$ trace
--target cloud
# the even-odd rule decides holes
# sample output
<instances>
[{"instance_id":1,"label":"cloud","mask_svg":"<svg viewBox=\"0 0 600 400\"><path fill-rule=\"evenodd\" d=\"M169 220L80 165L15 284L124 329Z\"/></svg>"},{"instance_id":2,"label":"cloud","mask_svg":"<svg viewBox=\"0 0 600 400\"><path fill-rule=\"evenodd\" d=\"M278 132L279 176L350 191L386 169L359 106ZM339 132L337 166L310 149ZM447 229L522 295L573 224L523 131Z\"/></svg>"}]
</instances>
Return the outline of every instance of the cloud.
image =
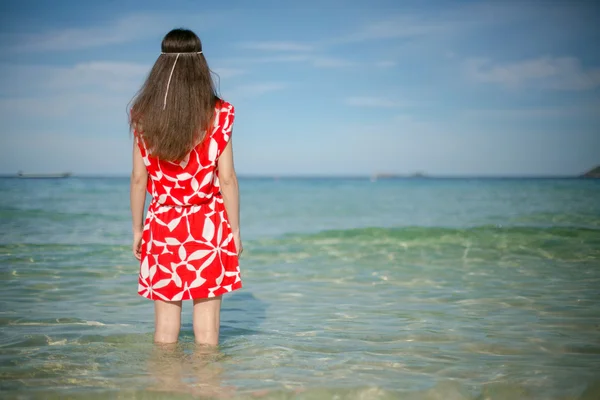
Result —
<instances>
[{"instance_id":1,"label":"cloud","mask_svg":"<svg viewBox=\"0 0 600 400\"><path fill-rule=\"evenodd\" d=\"M241 43L240 47L250 50L268 51L287 52L309 52L315 49L312 45L296 42L274 41L265 41L263 42L249 42Z\"/></svg>"},{"instance_id":2,"label":"cloud","mask_svg":"<svg viewBox=\"0 0 600 400\"><path fill-rule=\"evenodd\" d=\"M504 23L523 17L523 12L530 12L531 7L519 6L519 7L503 4L499 6L493 3L488 2L481 4L467 4L463 6L433 9L428 7L422 12L404 13L397 15L391 15L386 18L369 22L347 34L325 40L322 45L335 45L356 43L375 40L398 39L411 39L427 37L435 35L446 35L496 23Z\"/></svg>"},{"instance_id":3,"label":"cloud","mask_svg":"<svg viewBox=\"0 0 600 400\"><path fill-rule=\"evenodd\" d=\"M600 108L600 101L558 107L516 108L504 108L492 109L488 108L472 109L465 109L458 112L458 115L466 118L470 120L481 120L488 121L492 119L507 120L517 119L522 120L530 119L537 120L540 118L549 119L559 119L563 120L567 118L596 117Z\"/></svg>"},{"instance_id":4,"label":"cloud","mask_svg":"<svg viewBox=\"0 0 600 400\"><path fill-rule=\"evenodd\" d=\"M578 59L573 57L563 57L555 58L549 56L503 64L498 63L494 64L490 59L482 58L475 58L465 61L465 69L469 78L477 82L488 83L493 83L513 88L524 87L535 87L559 90L590 90L600 86L600 68L584 69Z\"/></svg>"},{"instance_id":5,"label":"cloud","mask_svg":"<svg viewBox=\"0 0 600 400\"><path fill-rule=\"evenodd\" d=\"M437 117L433 115L421 116L405 114L389 118L380 118L374 123L359 123L343 127L344 139L356 152L360 152L360 160L368 160L368 166L375 173L387 172L405 174L421 171L434 176L454 176L566 175L579 173L597 162L600 152L598 144L600 139L593 129L574 129L567 135L560 129L549 129L539 126L526 126L519 124L488 124L477 121ZM367 132L369 140L364 140ZM357 168L351 164L347 168Z\"/></svg>"},{"instance_id":6,"label":"cloud","mask_svg":"<svg viewBox=\"0 0 600 400\"><path fill-rule=\"evenodd\" d=\"M149 65L137 63L109 61L90 61L76 64L68 67L29 65L0 65L0 116L8 125L21 126L36 122L52 120L59 123L67 118L84 115L96 121L113 118L122 118L126 112L126 107L143 81L149 70Z\"/></svg>"},{"instance_id":7,"label":"cloud","mask_svg":"<svg viewBox=\"0 0 600 400\"><path fill-rule=\"evenodd\" d=\"M10 33L3 42L16 43L8 49L22 52L47 51L72 51L125 43L131 43L150 36L162 36L174 26L181 26L187 24L191 26L200 26L204 29L219 23L221 18L220 14L210 13L204 13L200 15L180 15L165 13L140 13L129 15L106 23L102 25L64 28L36 33Z\"/></svg>"},{"instance_id":8,"label":"cloud","mask_svg":"<svg viewBox=\"0 0 600 400\"><path fill-rule=\"evenodd\" d=\"M361 42L371 40L375 40L399 38L408 38L422 36L441 31L447 28L447 24L442 22L428 21L419 16L400 16L391 19L372 22L366 25L352 33L328 40L326 43L332 45Z\"/></svg>"},{"instance_id":9,"label":"cloud","mask_svg":"<svg viewBox=\"0 0 600 400\"><path fill-rule=\"evenodd\" d=\"M523 13L530 15L535 11L534 7L517 7L509 5L498 5L491 3L448 7L432 10L428 8L423 11L391 15L382 19L376 19L359 26L349 26L349 33L324 37L311 43L296 41L251 41L240 43L240 47L251 50L269 52L270 56L262 56L246 58L242 62L257 63L299 62L305 61L316 68L341 68L360 65L384 69L396 66L398 62L387 59L368 62L362 60L358 62L334 56L338 49L350 45L371 41L378 46L388 40L401 39L393 41L404 46L408 43L413 43L421 49L429 49L433 46L438 46L454 35L509 23L516 20L526 18ZM447 58L453 58L455 54L445 48L444 53ZM386 52L391 50L387 47Z\"/></svg>"},{"instance_id":10,"label":"cloud","mask_svg":"<svg viewBox=\"0 0 600 400\"><path fill-rule=\"evenodd\" d=\"M47 83L57 88L76 88L80 90L92 86L110 90L111 91L120 91L129 90L138 86L149 72L151 65L127 62L99 61L92 61L77 64L71 68L65 68L58 70L53 79Z\"/></svg>"},{"instance_id":11,"label":"cloud","mask_svg":"<svg viewBox=\"0 0 600 400\"><path fill-rule=\"evenodd\" d=\"M151 65L143 63L108 61L88 61L66 67L23 65L0 65L1 76L0 111L9 117L16 114L25 115L32 113L51 117L66 116L78 110L90 109L112 109L117 105L120 113L139 89L150 70ZM245 74L244 70L225 67L216 67L215 71L220 78L229 78Z\"/></svg>"},{"instance_id":12,"label":"cloud","mask_svg":"<svg viewBox=\"0 0 600 400\"><path fill-rule=\"evenodd\" d=\"M226 59L227 63L240 65L257 64L282 63L305 63L311 65L316 68L341 68L359 65L357 62L343 58L324 55L312 54L281 54L277 55L258 57L243 57L230 59Z\"/></svg>"},{"instance_id":13,"label":"cloud","mask_svg":"<svg viewBox=\"0 0 600 400\"><path fill-rule=\"evenodd\" d=\"M231 97L233 99L246 98L250 98L259 96L270 92L279 91L285 89L289 84L282 82L261 82L250 84L237 86L227 92L227 97Z\"/></svg>"},{"instance_id":14,"label":"cloud","mask_svg":"<svg viewBox=\"0 0 600 400\"><path fill-rule=\"evenodd\" d=\"M62 119L75 116L88 115L97 120L102 120L115 115L126 115L126 106L133 96L133 92L129 94L113 95L90 93L43 95L32 97L0 99L0 115L5 122L12 123L25 124L25 118L29 122L45 119Z\"/></svg>"},{"instance_id":15,"label":"cloud","mask_svg":"<svg viewBox=\"0 0 600 400\"><path fill-rule=\"evenodd\" d=\"M282 54L278 55L267 56L251 57L242 57L230 58L223 60L230 64L239 64L243 65L252 64L278 63L304 62L310 59L309 55L303 54Z\"/></svg>"},{"instance_id":16,"label":"cloud","mask_svg":"<svg viewBox=\"0 0 600 400\"><path fill-rule=\"evenodd\" d=\"M34 93L38 96L48 94L60 94L76 92L89 93L92 88L99 92L130 92L136 90L150 70L150 65L140 63L109 61L88 61L65 67L37 65L20 65L8 64L0 65L0 81L2 88L0 92L5 96L16 96L21 97L25 94Z\"/></svg>"},{"instance_id":17,"label":"cloud","mask_svg":"<svg viewBox=\"0 0 600 400\"><path fill-rule=\"evenodd\" d=\"M16 44L14 49L21 51L70 51L135 41L152 33L157 33L161 30L160 23L161 17L154 15L133 15L122 18L103 26L93 26L78 28L69 28L33 34L15 34L14 40Z\"/></svg>"},{"instance_id":18,"label":"cloud","mask_svg":"<svg viewBox=\"0 0 600 400\"><path fill-rule=\"evenodd\" d=\"M344 99L344 103L350 106L363 107L386 108L398 108L403 107L409 104L396 101L381 97L375 97L357 96L355 97L348 97Z\"/></svg>"}]
</instances>

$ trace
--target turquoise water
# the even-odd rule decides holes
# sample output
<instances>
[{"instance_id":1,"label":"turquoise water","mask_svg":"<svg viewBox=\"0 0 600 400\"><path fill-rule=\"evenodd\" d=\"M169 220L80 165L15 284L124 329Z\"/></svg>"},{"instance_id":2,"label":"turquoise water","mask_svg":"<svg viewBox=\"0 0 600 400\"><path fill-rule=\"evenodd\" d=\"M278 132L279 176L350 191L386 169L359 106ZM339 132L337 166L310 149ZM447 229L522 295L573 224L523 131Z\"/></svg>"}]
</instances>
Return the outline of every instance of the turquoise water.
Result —
<instances>
[{"instance_id":1,"label":"turquoise water","mask_svg":"<svg viewBox=\"0 0 600 400\"><path fill-rule=\"evenodd\" d=\"M221 345L216 352L194 347L189 303L184 303L183 326L179 346L163 348L152 345L153 303L137 295L137 264L130 254L130 226L127 179L70 179L60 180L0 179L0 388L3 398L132 398L397 399L600 399L600 181L557 179L416 179L376 181L353 179L241 179L242 231L245 250L242 262L244 289L225 297L223 305Z\"/></svg>"}]
</instances>

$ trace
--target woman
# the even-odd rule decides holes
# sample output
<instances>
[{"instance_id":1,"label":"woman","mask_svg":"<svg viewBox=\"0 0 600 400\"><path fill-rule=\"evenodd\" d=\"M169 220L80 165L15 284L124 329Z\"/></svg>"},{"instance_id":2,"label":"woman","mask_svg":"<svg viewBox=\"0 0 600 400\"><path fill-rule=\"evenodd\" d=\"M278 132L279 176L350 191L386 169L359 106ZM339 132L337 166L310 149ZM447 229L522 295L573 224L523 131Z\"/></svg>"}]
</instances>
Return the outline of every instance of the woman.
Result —
<instances>
[{"instance_id":1,"label":"woman","mask_svg":"<svg viewBox=\"0 0 600 400\"><path fill-rule=\"evenodd\" d=\"M130 127L134 134L133 159L130 193L133 228L133 253L140 261L138 294L155 302L155 330L154 341L158 343L177 343L180 328L182 300L193 300L193 326L196 343L217 346L219 334L221 295L241 288L238 258L242 251L239 222L239 195L236 174L234 169L231 136L234 117L234 107L217 96L208 65L203 53L200 39L191 30L175 29L168 33L162 41L162 51L133 102L130 117ZM143 218L146 191L153 196L144 222Z\"/></svg>"}]
</instances>

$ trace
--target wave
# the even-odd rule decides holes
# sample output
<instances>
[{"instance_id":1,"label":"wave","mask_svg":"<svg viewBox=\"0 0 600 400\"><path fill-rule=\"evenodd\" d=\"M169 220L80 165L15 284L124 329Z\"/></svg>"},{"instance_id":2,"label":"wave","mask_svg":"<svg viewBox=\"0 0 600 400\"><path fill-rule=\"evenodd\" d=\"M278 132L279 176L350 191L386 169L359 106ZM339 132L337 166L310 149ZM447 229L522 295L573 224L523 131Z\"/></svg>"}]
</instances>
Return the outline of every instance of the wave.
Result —
<instances>
[{"instance_id":1,"label":"wave","mask_svg":"<svg viewBox=\"0 0 600 400\"><path fill-rule=\"evenodd\" d=\"M587 261L592 262L600 260L600 228L563 226L516 226L482 225L469 227L434 227L412 226L387 228L377 227L326 230L312 233L290 233L275 237L257 238L245 238L245 252L242 260L254 263L289 263L314 258L327 261L336 260L382 260L393 263L420 258L435 258L447 260L490 260L503 257L549 259L573 262ZM86 244L18 243L14 244L0 244L0 252L6 264L37 261L41 255L60 254L59 259L67 263L70 257L83 256L99 265L118 263L125 265L136 263L130 258L128 243L105 244L91 243Z\"/></svg>"},{"instance_id":2,"label":"wave","mask_svg":"<svg viewBox=\"0 0 600 400\"><path fill-rule=\"evenodd\" d=\"M396 244L406 247L410 244L438 242L467 244L474 241L479 242L507 240L519 240L534 241L548 245L559 245L565 241L590 242L600 244L600 229L585 227L549 227L527 226L508 226L489 225L462 228L448 227L427 227L413 226L388 228L376 227L326 230L315 233L302 233L286 234L278 238L255 241L260 245L277 244L287 244L291 245L304 243L319 244L367 243Z\"/></svg>"},{"instance_id":3,"label":"wave","mask_svg":"<svg viewBox=\"0 0 600 400\"><path fill-rule=\"evenodd\" d=\"M376 227L356 228L337 230L325 230L315 234L309 234L304 236L316 238L345 238L368 237L381 237L406 238L457 235L463 236L468 235L493 234L511 234L536 235L540 233L571 237L575 232L594 233L600 235L600 228L587 227L549 226L513 226L491 225L482 225L462 228L452 227L427 227L417 226L395 227L390 228Z\"/></svg>"},{"instance_id":4,"label":"wave","mask_svg":"<svg viewBox=\"0 0 600 400\"><path fill-rule=\"evenodd\" d=\"M43 221L59 222L66 221L73 221L74 218L90 220L96 220L100 219L112 221L119 221L123 220L123 216L109 213L87 212L81 212L60 210L38 209L34 208L30 209L23 209L15 207L10 207L4 206L0 208L0 220L3 219L9 221L13 221L23 219L39 219Z\"/></svg>"},{"instance_id":5,"label":"wave","mask_svg":"<svg viewBox=\"0 0 600 400\"><path fill-rule=\"evenodd\" d=\"M47 319L29 320L21 318L5 318L0 320L0 325L34 326L50 326L79 325L96 327L113 326L130 326L127 324L105 323L92 320L87 320L76 318L65 318Z\"/></svg>"},{"instance_id":6,"label":"wave","mask_svg":"<svg viewBox=\"0 0 600 400\"><path fill-rule=\"evenodd\" d=\"M275 262L293 262L309 258L322 258L352 261L363 260L382 260L393 263L418 258L435 258L448 261L457 260L491 260L509 256L518 257L572 261L600 260L600 229L579 227L497 226L489 225L462 228L444 227L405 227L385 228L377 227L321 231L317 233L301 234L287 234L278 238L258 240L248 243L248 259L268 263L270 258Z\"/></svg>"}]
</instances>

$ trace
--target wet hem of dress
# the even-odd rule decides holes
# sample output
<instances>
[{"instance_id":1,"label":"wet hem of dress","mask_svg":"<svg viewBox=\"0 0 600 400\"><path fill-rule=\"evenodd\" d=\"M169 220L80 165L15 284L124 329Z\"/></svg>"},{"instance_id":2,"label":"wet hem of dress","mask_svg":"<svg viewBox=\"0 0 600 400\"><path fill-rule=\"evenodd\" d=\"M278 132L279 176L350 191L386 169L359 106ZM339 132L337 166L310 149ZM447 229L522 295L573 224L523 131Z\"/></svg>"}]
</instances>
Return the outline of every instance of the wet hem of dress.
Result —
<instances>
[{"instance_id":1,"label":"wet hem of dress","mask_svg":"<svg viewBox=\"0 0 600 400\"><path fill-rule=\"evenodd\" d=\"M199 299L205 299L214 298L231 293L237 290L242 289L242 284L241 282L233 286L232 284L232 288L230 291L226 291L217 295L211 297L207 296L202 296L186 298L181 300L166 300L156 297L158 298L152 298L143 294L139 292L138 293L139 296L149 300L156 301L154 300L173 301L189 301ZM221 285L220 289L224 288Z\"/></svg>"}]
</instances>

